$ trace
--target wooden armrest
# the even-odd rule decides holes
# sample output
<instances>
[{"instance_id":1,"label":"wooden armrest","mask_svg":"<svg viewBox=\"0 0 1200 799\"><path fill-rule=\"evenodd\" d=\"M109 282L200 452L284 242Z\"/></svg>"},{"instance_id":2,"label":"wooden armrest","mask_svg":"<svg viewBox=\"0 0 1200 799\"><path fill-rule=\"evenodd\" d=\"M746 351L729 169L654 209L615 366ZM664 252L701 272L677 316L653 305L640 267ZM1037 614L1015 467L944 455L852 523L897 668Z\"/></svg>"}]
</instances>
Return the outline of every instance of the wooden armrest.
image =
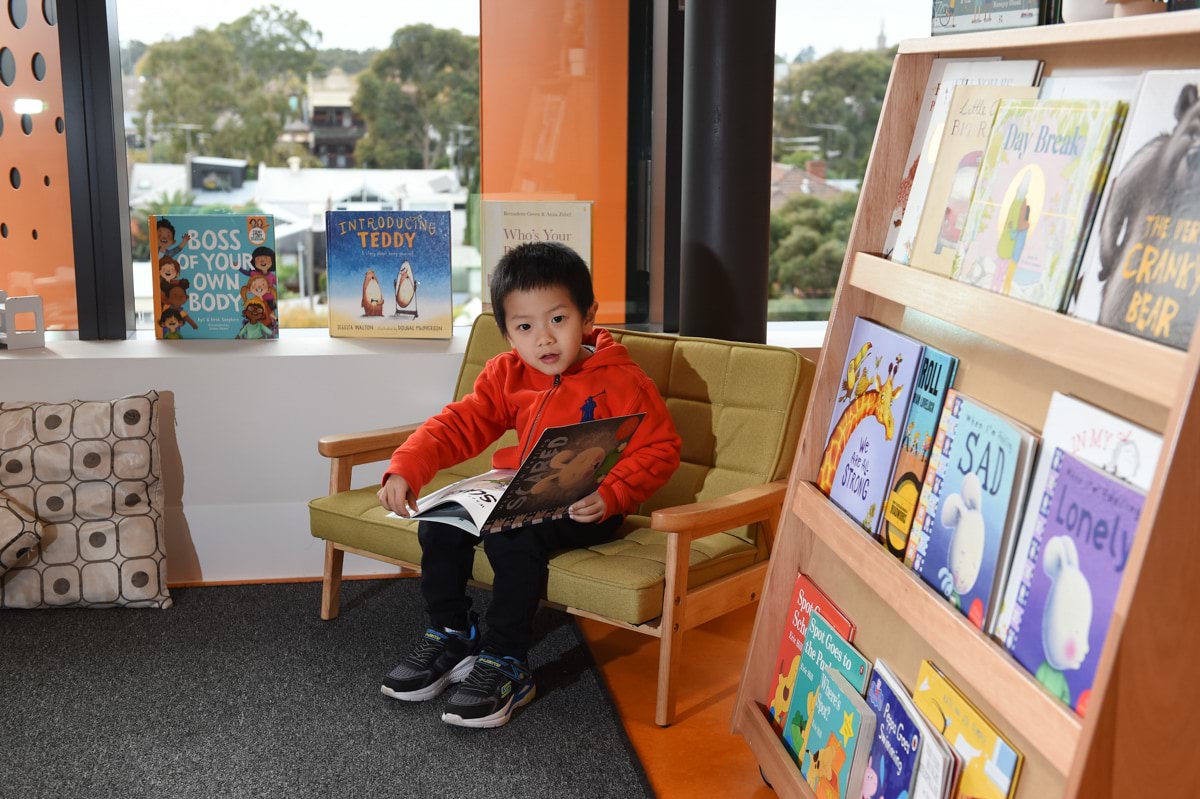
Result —
<instances>
[{"instance_id":1,"label":"wooden armrest","mask_svg":"<svg viewBox=\"0 0 1200 799\"><path fill-rule=\"evenodd\" d=\"M657 510L652 513L652 529L669 533L686 533L694 537L706 536L770 518L772 510L782 507L787 488L787 481L778 481L740 490L716 499Z\"/></svg>"},{"instance_id":2,"label":"wooden armrest","mask_svg":"<svg viewBox=\"0 0 1200 799\"><path fill-rule=\"evenodd\" d=\"M392 451L402 443L418 428L419 424L408 425L350 434L343 434L323 436L318 441L318 450L321 455L331 458L338 458L382 451L386 451L389 458ZM369 461L355 459L360 463Z\"/></svg>"}]
</instances>

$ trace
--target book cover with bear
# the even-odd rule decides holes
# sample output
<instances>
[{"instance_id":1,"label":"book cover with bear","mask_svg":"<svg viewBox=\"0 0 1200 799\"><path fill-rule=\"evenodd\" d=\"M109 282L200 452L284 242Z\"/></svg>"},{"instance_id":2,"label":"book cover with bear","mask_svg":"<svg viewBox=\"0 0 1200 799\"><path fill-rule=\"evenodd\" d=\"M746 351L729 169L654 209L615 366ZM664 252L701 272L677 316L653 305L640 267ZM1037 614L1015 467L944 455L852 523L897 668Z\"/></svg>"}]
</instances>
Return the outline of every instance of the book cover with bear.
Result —
<instances>
[{"instance_id":1,"label":"book cover with bear","mask_svg":"<svg viewBox=\"0 0 1200 799\"><path fill-rule=\"evenodd\" d=\"M278 292L276 278L275 227L272 215L263 214L170 215L149 215L148 224L151 234L151 263L155 273L155 331L157 339L278 339Z\"/></svg>"},{"instance_id":2,"label":"book cover with bear","mask_svg":"<svg viewBox=\"0 0 1200 799\"><path fill-rule=\"evenodd\" d=\"M854 686L834 667L827 667L823 673L816 692L812 715L811 734L807 736L807 747L801 754L800 764L802 775L818 799L847 799L869 795L864 792L864 780L867 776L867 761L877 722L875 714Z\"/></svg>"},{"instance_id":3,"label":"book cover with bear","mask_svg":"<svg viewBox=\"0 0 1200 799\"><path fill-rule=\"evenodd\" d=\"M910 545L913 569L980 629L984 629L995 606L999 583L997 573L1010 550L1030 468L1035 437L1026 427L951 388L947 397L917 510Z\"/></svg>"},{"instance_id":4,"label":"book cover with bear","mask_svg":"<svg viewBox=\"0 0 1200 799\"><path fill-rule=\"evenodd\" d=\"M810 614L817 611L847 641L853 641L855 626L809 578L801 572L797 576L776 659L771 688L767 698L769 716L778 734L782 734L794 689Z\"/></svg>"},{"instance_id":5,"label":"book cover with bear","mask_svg":"<svg viewBox=\"0 0 1200 799\"><path fill-rule=\"evenodd\" d=\"M1068 304L1068 311L1077 317L1182 349L1188 348L1200 306L1200 176L1195 163L1196 128L1200 121L1200 70L1147 70L1129 114L1108 184L1098 206L1096 218Z\"/></svg>"},{"instance_id":6,"label":"book cover with bear","mask_svg":"<svg viewBox=\"0 0 1200 799\"><path fill-rule=\"evenodd\" d=\"M1019 567L1014 564L1013 575L1020 578L1020 587L1003 644L1055 697L1085 716L1096 668L1108 631L1118 591L1133 545L1145 496L1144 491L1057 448L1052 453L1045 489L1038 503L1035 532L1025 562Z\"/></svg>"},{"instance_id":7,"label":"book cover with bear","mask_svg":"<svg viewBox=\"0 0 1200 799\"><path fill-rule=\"evenodd\" d=\"M327 279L330 336L339 337L421 338L448 338L452 336L450 213L445 211L330 211L326 213Z\"/></svg>"},{"instance_id":8,"label":"book cover with bear","mask_svg":"<svg viewBox=\"0 0 1200 799\"><path fill-rule=\"evenodd\" d=\"M903 423L907 416L924 345L902 334L860 317L856 319L846 355L817 479L817 487L869 534L876 535L879 530L893 466L903 438Z\"/></svg>"},{"instance_id":9,"label":"book cover with bear","mask_svg":"<svg viewBox=\"0 0 1200 799\"><path fill-rule=\"evenodd\" d=\"M846 677L860 695L864 693L870 676L871 664L816 611L810 614L800 662L788 712L784 725L783 742L794 760L799 764L807 745L807 738L822 675L827 667L833 667Z\"/></svg>"}]
</instances>

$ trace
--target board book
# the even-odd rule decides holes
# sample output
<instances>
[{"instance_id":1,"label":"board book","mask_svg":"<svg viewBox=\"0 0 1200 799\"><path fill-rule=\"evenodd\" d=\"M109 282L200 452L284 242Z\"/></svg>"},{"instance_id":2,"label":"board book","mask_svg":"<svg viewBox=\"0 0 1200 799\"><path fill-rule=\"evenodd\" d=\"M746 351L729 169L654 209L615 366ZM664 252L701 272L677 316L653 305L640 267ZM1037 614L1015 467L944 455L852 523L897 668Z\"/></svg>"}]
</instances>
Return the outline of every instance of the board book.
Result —
<instances>
[{"instance_id":1,"label":"board book","mask_svg":"<svg viewBox=\"0 0 1200 799\"><path fill-rule=\"evenodd\" d=\"M1085 716L1097 665L1109 628L1117 595L1133 543L1144 499L1145 492L1057 448L1052 452L1045 488L1036 505L1037 519L1025 562L1013 565L1013 578L1020 581L1004 644L1053 696Z\"/></svg>"},{"instance_id":2,"label":"board book","mask_svg":"<svg viewBox=\"0 0 1200 799\"><path fill-rule=\"evenodd\" d=\"M621 455L645 414L634 414L545 429L518 469L495 469L451 484L420 499L411 518L453 525L476 535L488 534L567 517L570 505L595 491Z\"/></svg>"},{"instance_id":3,"label":"board book","mask_svg":"<svg viewBox=\"0 0 1200 799\"><path fill-rule=\"evenodd\" d=\"M1053 392L1043 427L1041 448L1030 484L1027 504L1035 503L1023 516L1012 558L1013 565L1026 563L1038 516L1036 503L1042 497L1050 467L1050 455L1059 448L1080 459L1128 482L1144 491L1148 491L1156 469L1162 445L1162 436L1143 427L1069 395ZM1020 584L1020 567L1014 567L1006 581L1003 595L991 634L1003 643Z\"/></svg>"},{"instance_id":4,"label":"board book","mask_svg":"<svg viewBox=\"0 0 1200 799\"><path fill-rule=\"evenodd\" d=\"M450 213L445 211L330 211L326 213L327 274L330 336L339 337L423 338L450 338L452 333Z\"/></svg>"},{"instance_id":5,"label":"board book","mask_svg":"<svg viewBox=\"0 0 1200 799\"><path fill-rule=\"evenodd\" d=\"M768 714L778 734L782 734L797 676L810 614L816 611L848 642L853 641L855 626L819 588L804 573L797 573L788 614L785 621L768 700Z\"/></svg>"},{"instance_id":6,"label":"board book","mask_svg":"<svg viewBox=\"0 0 1200 799\"><path fill-rule=\"evenodd\" d=\"M816 485L863 529L873 536L879 529L890 476L903 435L901 425L907 414L924 345L904 335L860 317L856 319L842 370L842 383L838 388Z\"/></svg>"},{"instance_id":7,"label":"board book","mask_svg":"<svg viewBox=\"0 0 1200 799\"><path fill-rule=\"evenodd\" d=\"M151 260L155 274L155 334L158 339L278 339L278 296L273 216L264 214L232 214L186 215L149 215L152 247Z\"/></svg>"},{"instance_id":8,"label":"board book","mask_svg":"<svg viewBox=\"0 0 1200 799\"><path fill-rule=\"evenodd\" d=\"M951 275L957 280L1057 311L1065 305L1068 286L1074 277L1127 105L1119 101L1034 100L1004 100L1000 105L981 161L972 199Z\"/></svg>"},{"instance_id":9,"label":"board book","mask_svg":"<svg viewBox=\"0 0 1200 799\"><path fill-rule=\"evenodd\" d=\"M848 679L859 694L865 692L870 673L870 663L817 612L811 612L792 698L784 725L783 742L797 764L806 746L807 735L822 674L826 667L832 666Z\"/></svg>"},{"instance_id":10,"label":"board book","mask_svg":"<svg viewBox=\"0 0 1200 799\"><path fill-rule=\"evenodd\" d=\"M1026 427L971 398L949 389L909 541L912 568L980 629L985 629L997 603L1002 569L1006 567L1031 465L1035 437Z\"/></svg>"},{"instance_id":11,"label":"board book","mask_svg":"<svg viewBox=\"0 0 1200 799\"><path fill-rule=\"evenodd\" d=\"M958 358L925 345L913 390L913 397L903 424L902 441L890 479L890 492L885 501L884 519L880 529L880 537L888 551L900 559L904 556L908 539L947 392L954 382L958 365Z\"/></svg>"},{"instance_id":12,"label":"board book","mask_svg":"<svg viewBox=\"0 0 1200 799\"><path fill-rule=\"evenodd\" d=\"M872 679L879 677L890 687L897 701L903 708L919 741L916 747L919 751L911 795L912 799L949 799L955 786L961 766L961 759L942 736L931 728L929 722L917 708L902 681L891 671L886 662L876 659Z\"/></svg>"},{"instance_id":13,"label":"board book","mask_svg":"<svg viewBox=\"0 0 1200 799\"><path fill-rule=\"evenodd\" d=\"M919 668L913 702L937 733L941 734L963 761L957 796L979 799L1008 799L1014 796L1024 759L1022 754L929 660L923 660Z\"/></svg>"},{"instance_id":14,"label":"board book","mask_svg":"<svg viewBox=\"0 0 1200 799\"><path fill-rule=\"evenodd\" d=\"M808 747L801 755L801 772L818 799L857 799L862 796L871 746L877 722L875 714L861 695L835 667L826 668L819 683L812 715L811 734L807 737Z\"/></svg>"}]
</instances>

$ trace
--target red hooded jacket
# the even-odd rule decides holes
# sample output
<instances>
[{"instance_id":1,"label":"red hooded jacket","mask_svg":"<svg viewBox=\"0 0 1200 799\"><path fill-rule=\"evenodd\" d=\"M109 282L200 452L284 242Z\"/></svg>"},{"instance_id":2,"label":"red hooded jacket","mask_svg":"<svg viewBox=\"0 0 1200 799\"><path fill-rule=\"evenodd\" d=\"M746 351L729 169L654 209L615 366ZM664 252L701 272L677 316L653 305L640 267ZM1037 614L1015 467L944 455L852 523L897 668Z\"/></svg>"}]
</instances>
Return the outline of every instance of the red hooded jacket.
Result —
<instances>
[{"instance_id":1,"label":"red hooded jacket","mask_svg":"<svg viewBox=\"0 0 1200 799\"><path fill-rule=\"evenodd\" d=\"M492 458L492 468L515 469L545 428L628 414L646 413L620 460L612 468L598 489L606 505L606 516L629 513L666 482L680 463L680 440L664 402L652 380L632 361L626 348L600 327L582 342L595 348L594 354L557 376L546 375L525 363L514 350L488 360L471 393L428 420L395 451L383 479L392 473L401 475L416 494L439 470L476 456L509 429L517 430L520 445L499 449Z\"/></svg>"}]
</instances>

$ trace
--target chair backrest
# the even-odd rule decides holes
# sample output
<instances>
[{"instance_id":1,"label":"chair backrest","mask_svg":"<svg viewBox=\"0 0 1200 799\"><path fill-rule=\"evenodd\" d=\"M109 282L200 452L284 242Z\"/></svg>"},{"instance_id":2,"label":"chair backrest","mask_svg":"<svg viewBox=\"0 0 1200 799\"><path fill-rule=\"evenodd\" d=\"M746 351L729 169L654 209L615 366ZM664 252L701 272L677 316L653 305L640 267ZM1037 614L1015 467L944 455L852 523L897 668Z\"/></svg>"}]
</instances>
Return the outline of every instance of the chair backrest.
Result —
<instances>
[{"instance_id":1,"label":"chair backrest","mask_svg":"<svg viewBox=\"0 0 1200 799\"><path fill-rule=\"evenodd\" d=\"M682 464L667 484L642 505L641 512L715 498L737 490L786 477L791 466L815 373L815 365L795 351L779 347L609 328L615 339L627 347L632 357L655 382L670 411L682 440ZM491 314L483 314L475 321L455 391L456 400L468 394L487 360L509 349ZM464 476L487 470L494 448L517 443L511 432L481 456L453 469ZM751 531L738 532L752 542L756 539Z\"/></svg>"}]
</instances>

